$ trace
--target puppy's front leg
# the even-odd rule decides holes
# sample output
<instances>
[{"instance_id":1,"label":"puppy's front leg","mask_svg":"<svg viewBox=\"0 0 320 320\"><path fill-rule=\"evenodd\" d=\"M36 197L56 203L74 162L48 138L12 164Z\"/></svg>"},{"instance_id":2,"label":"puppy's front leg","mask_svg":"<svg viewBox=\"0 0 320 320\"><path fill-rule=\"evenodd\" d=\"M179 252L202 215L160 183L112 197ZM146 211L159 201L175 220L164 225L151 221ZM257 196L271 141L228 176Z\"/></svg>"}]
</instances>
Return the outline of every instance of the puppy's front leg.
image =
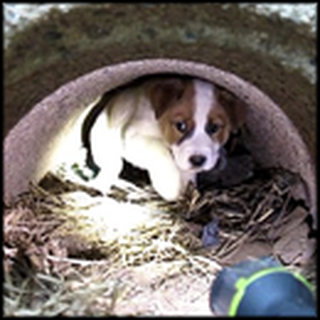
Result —
<instances>
[{"instance_id":1,"label":"puppy's front leg","mask_svg":"<svg viewBox=\"0 0 320 320\"><path fill-rule=\"evenodd\" d=\"M107 116L104 111L97 119L91 130L90 135L91 150L94 162L100 167L100 170L97 177L90 181L90 185L105 193L109 191L111 186L117 179L121 171L123 164L121 156L122 144L119 132L116 129L108 128L107 121Z\"/></svg>"},{"instance_id":2,"label":"puppy's front leg","mask_svg":"<svg viewBox=\"0 0 320 320\"><path fill-rule=\"evenodd\" d=\"M162 141L156 138L135 136L126 140L125 148L126 152L126 159L138 167L146 169L149 173L152 184L154 188L164 200L171 201L176 200L183 192L185 188L184 182L181 177L180 173L169 150L164 145Z\"/></svg>"}]
</instances>

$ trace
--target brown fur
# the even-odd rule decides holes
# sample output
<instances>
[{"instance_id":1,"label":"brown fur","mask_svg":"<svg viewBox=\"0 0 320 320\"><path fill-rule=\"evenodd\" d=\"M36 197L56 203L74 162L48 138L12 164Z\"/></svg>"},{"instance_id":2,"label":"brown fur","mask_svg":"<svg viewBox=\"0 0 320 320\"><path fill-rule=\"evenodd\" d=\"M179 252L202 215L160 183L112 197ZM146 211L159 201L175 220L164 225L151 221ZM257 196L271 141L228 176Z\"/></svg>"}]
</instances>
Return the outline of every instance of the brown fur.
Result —
<instances>
[{"instance_id":1,"label":"brown fur","mask_svg":"<svg viewBox=\"0 0 320 320\"><path fill-rule=\"evenodd\" d=\"M184 134L178 131L175 124L182 121L187 123L187 133L191 131L194 126L193 113L194 115L194 91L191 80L182 78L171 78L165 80L157 81L152 84L149 89L150 97L151 102L155 110L155 113L164 136L169 145L175 143L183 138Z\"/></svg>"},{"instance_id":2,"label":"brown fur","mask_svg":"<svg viewBox=\"0 0 320 320\"><path fill-rule=\"evenodd\" d=\"M231 129L231 123L228 115L224 108L219 105L219 104L214 106L208 116L208 122L210 122L219 126L220 128L216 133L212 134L212 139L219 142L223 146L227 141L230 135Z\"/></svg>"},{"instance_id":3,"label":"brown fur","mask_svg":"<svg viewBox=\"0 0 320 320\"><path fill-rule=\"evenodd\" d=\"M156 79L150 83L147 91L152 105L164 136L166 140L169 144L174 144L179 142L193 130L195 124L193 119L195 106L194 101L195 91L191 79L182 77L172 77L164 79ZM221 127L216 133L212 134L212 139L219 141L222 145L226 143L232 130L237 130L244 122L246 114L246 105L234 95L228 91L220 87L215 86L214 94L215 94L217 101L212 110L208 116L208 121ZM186 133L182 133L176 128L176 124L182 121L187 124L187 129Z\"/></svg>"},{"instance_id":4,"label":"brown fur","mask_svg":"<svg viewBox=\"0 0 320 320\"><path fill-rule=\"evenodd\" d=\"M231 130L236 130L240 128L243 124L245 121L246 116L247 112L247 106L244 102L229 91L226 90L221 87L216 86L216 90L215 90L218 102L224 108L227 113L231 123Z\"/></svg>"}]
</instances>

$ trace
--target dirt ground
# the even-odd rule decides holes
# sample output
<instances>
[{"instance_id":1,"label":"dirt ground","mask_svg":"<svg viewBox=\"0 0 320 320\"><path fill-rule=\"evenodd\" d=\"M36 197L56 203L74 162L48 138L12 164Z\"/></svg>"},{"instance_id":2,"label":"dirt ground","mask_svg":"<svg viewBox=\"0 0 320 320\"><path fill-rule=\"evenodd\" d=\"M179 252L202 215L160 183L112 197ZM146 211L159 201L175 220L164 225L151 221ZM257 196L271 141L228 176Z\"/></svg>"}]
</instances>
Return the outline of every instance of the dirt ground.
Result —
<instances>
[{"instance_id":1,"label":"dirt ground","mask_svg":"<svg viewBox=\"0 0 320 320\"><path fill-rule=\"evenodd\" d=\"M247 259L272 256L289 269L301 273L314 285L316 261L313 254L314 236L307 222L308 213L302 200L293 196L295 189L301 187L299 178L285 171L259 171L252 177L232 187L224 188L208 188L200 194L194 191L176 203L167 203L154 194L148 185L141 187L129 185L125 188L115 187L109 197L98 195L93 189L52 177L46 179L26 193L17 198L16 202L6 209L4 219L5 315L61 315L65 316L102 315L188 315L213 316L209 301L210 290L217 273L223 268ZM215 236L215 245L203 246L204 227L213 219L218 222L218 230Z\"/></svg>"}]
</instances>

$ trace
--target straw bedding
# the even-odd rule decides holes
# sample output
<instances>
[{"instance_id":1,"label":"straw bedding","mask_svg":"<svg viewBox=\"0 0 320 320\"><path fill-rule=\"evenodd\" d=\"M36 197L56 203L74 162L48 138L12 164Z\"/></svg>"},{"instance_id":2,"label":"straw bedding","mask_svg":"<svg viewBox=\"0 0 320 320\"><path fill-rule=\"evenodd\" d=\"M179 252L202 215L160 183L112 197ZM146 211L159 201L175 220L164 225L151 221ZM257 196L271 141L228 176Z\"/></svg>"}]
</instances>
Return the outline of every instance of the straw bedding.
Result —
<instances>
[{"instance_id":1,"label":"straw bedding","mask_svg":"<svg viewBox=\"0 0 320 320\"><path fill-rule=\"evenodd\" d=\"M310 231L308 224L308 211L303 201L295 196L302 183L298 176L281 168L255 169L252 174L230 186L226 186L222 183L204 183L200 191L190 187L186 195L177 202L166 202L159 198L141 172L129 168L123 175L107 196L101 196L100 192L89 187L66 180L60 173L50 173L37 185L30 185L30 191L22 194L12 203L6 206L4 220L4 264L5 270L4 299L5 315L60 315L69 316L76 315L167 314L166 306L150 306L150 301L143 295L143 291L151 297L165 289L165 284L180 279L176 284L178 292L182 277L194 282L203 281L199 288L208 288L216 272L225 266L250 256L272 255L290 268L297 269L314 282L314 271L305 256L307 241ZM214 245L204 246L204 231L210 222L215 226ZM204 300L209 291L202 290ZM183 311L176 305L177 313ZM183 309L185 315L189 310ZM181 289L182 297L185 289ZM164 295L170 296L166 290Z\"/></svg>"}]
</instances>

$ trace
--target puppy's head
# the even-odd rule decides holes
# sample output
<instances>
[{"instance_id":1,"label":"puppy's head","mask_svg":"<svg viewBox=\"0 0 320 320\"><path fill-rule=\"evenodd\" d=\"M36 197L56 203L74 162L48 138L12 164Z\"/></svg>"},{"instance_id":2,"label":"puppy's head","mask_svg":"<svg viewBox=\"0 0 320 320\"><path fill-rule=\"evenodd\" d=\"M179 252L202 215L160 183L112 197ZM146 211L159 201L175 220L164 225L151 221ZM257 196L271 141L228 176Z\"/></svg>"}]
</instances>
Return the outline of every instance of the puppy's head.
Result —
<instances>
[{"instance_id":1,"label":"puppy's head","mask_svg":"<svg viewBox=\"0 0 320 320\"><path fill-rule=\"evenodd\" d=\"M185 77L172 77L155 81L151 83L148 89L149 97L157 118L164 137L171 149L176 162L179 168L184 171L198 172L209 170L215 167L219 160L221 147L226 143L232 130L237 130L243 123L245 119L246 107L244 103L231 93L206 81Z\"/></svg>"}]
</instances>

